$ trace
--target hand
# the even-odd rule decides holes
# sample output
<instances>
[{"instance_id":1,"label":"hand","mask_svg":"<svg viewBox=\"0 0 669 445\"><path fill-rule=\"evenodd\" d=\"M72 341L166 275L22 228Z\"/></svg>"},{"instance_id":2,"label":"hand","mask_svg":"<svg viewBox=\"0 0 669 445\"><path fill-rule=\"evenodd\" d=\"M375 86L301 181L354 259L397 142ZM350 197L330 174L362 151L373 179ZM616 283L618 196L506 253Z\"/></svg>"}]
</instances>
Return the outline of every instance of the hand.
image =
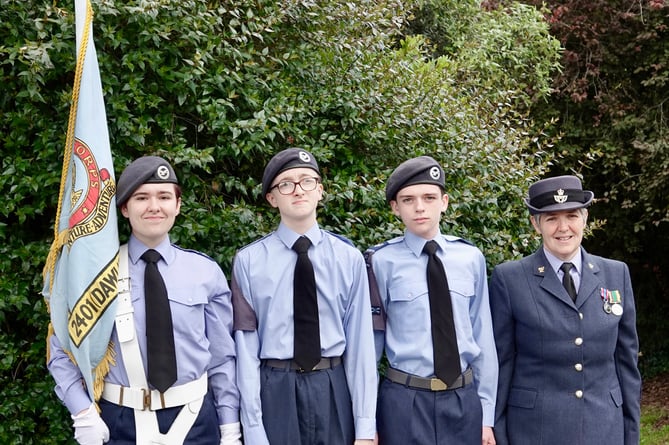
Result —
<instances>
[{"instance_id":1,"label":"hand","mask_svg":"<svg viewBox=\"0 0 669 445\"><path fill-rule=\"evenodd\" d=\"M496 445L496 441L494 435L492 427L483 427L482 432L482 445Z\"/></svg>"},{"instance_id":2,"label":"hand","mask_svg":"<svg viewBox=\"0 0 669 445\"><path fill-rule=\"evenodd\" d=\"M72 417L75 430L74 439L81 445L100 445L108 441L110 435L108 427L100 417L94 403L89 408Z\"/></svg>"},{"instance_id":3,"label":"hand","mask_svg":"<svg viewBox=\"0 0 669 445\"><path fill-rule=\"evenodd\" d=\"M221 435L220 445L242 445L241 437L241 431L240 422L220 425L220 429Z\"/></svg>"}]
</instances>

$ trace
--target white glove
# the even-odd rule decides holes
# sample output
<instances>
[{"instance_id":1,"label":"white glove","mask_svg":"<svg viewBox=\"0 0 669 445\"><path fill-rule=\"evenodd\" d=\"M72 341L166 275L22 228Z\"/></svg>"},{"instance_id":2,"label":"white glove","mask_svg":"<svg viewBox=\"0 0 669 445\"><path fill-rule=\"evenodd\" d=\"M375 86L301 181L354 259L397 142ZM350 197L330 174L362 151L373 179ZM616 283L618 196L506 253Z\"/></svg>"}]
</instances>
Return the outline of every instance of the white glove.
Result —
<instances>
[{"instance_id":1,"label":"white glove","mask_svg":"<svg viewBox=\"0 0 669 445\"><path fill-rule=\"evenodd\" d=\"M94 404L92 404L87 410L80 413L75 416L71 416L74 422L73 425L75 429L74 439L81 445L100 445L108 441L110 435L108 427L100 417Z\"/></svg>"},{"instance_id":2,"label":"white glove","mask_svg":"<svg viewBox=\"0 0 669 445\"><path fill-rule=\"evenodd\" d=\"M241 437L241 431L240 422L220 425L221 438L220 445L242 445Z\"/></svg>"}]
</instances>

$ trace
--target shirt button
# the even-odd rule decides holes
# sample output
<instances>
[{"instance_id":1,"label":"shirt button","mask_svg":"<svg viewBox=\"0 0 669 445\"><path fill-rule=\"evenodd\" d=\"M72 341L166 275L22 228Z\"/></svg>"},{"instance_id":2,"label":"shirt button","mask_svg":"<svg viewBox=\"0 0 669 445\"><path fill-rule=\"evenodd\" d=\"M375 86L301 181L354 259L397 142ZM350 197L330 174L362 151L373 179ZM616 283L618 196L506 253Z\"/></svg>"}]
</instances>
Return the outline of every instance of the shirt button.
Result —
<instances>
[{"instance_id":1,"label":"shirt button","mask_svg":"<svg viewBox=\"0 0 669 445\"><path fill-rule=\"evenodd\" d=\"M583 368L582 364L578 363L574 365L575 370L579 372L581 372Z\"/></svg>"},{"instance_id":2,"label":"shirt button","mask_svg":"<svg viewBox=\"0 0 669 445\"><path fill-rule=\"evenodd\" d=\"M580 337L577 337L574 341L575 345L579 346L582 345L583 341L584 340Z\"/></svg>"},{"instance_id":3,"label":"shirt button","mask_svg":"<svg viewBox=\"0 0 669 445\"><path fill-rule=\"evenodd\" d=\"M583 392L582 390L578 390L575 392L575 396L580 399L581 398L583 398Z\"/></svg>"}]
</instances>

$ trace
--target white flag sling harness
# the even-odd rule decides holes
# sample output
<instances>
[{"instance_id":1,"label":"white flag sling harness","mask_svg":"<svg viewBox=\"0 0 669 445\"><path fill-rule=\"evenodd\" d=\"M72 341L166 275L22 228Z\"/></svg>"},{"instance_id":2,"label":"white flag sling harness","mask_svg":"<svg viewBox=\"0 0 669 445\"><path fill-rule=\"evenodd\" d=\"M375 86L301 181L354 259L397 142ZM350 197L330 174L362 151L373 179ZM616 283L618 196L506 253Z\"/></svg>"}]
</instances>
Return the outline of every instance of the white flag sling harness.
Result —
<instances>
[{"instance_id":1,"label":"white flag sling harness","mask_svg":"<svg viewBox=\"0 0 669 445\"><path fill-rule=\"evenodd\" d=\"M110 383L105 383L102 397L113 403L134 409L136 428L136 445L178 445L183 443L198 415L207 391L207 372L198 379L183 385L173 386L163 393L149 389L136 334L130 289L128 265L128 254L127 243L120 247L119 261L118 300L115 323L123 359L130 386L126 387ZM166 434L159 433L156 409L184 406Z\"/></svg>"}]
</instances>

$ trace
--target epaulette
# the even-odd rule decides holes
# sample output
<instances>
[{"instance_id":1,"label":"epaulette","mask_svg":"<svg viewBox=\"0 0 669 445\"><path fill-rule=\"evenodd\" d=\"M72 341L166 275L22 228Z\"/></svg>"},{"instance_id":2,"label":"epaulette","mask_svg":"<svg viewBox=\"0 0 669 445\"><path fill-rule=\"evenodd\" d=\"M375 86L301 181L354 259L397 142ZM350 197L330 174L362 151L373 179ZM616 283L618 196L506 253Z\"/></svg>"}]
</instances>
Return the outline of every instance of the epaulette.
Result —
<instances>
[{"instance_id":1,"label":"epaulette","mask_svg":"<svg viewBox=\"0 0 669 445\"><path fill-rule=\"evenodd\" d=\"M404 237L403 236L399 236L399 237L394 238L375 245L368 248L367 251L375 252L386 246L399 243L403 241Z\"/></svg>"},{"instance_id":2,"label":"epaulette","mask_svg":"<svg viewBox=\"0 0 669 445\"><path fill-rule=\"evenodd\" d=\"M449 242L462 242L469 245L476 247L475 244L470 241L466 239L451 235L442 235L445 240Z\"/></svg>"},{"instance_id":3,"label":"epaulette","mask_svg":"<svg viewBox=\"0 0 669 445\"><path fill-rule=\"evenodd\" d=\"M171 244L172 247L176 249L184 252L193 253L205 258L211 261L216 262L215 260L208 255L203 252L197 250L184 248L175 244Z\"/></svg>"},{"instance_id":4,"label":"epaulette","mask_svg":"<svg viewBox=\"0 0 669 445\"><path fill-rule=\"evenodd\" d=\"M338 239L353 247L355 247L354 243L351 240L344 236L330 231L328 230L323 229L324 232L329 234Z\"/></svg>"},{"instance_id":5,"label":"epaulette","mask_svg":"<svg viewBox=\"0 0 669 445\"><path fill-rule=\"evenodd\" d=\"M239 248L238 251L240 251L254 245L254 244L263 242L266 239L275 233L275 231L272 231L257 239Z\"/></svg>"}]
</instances>

